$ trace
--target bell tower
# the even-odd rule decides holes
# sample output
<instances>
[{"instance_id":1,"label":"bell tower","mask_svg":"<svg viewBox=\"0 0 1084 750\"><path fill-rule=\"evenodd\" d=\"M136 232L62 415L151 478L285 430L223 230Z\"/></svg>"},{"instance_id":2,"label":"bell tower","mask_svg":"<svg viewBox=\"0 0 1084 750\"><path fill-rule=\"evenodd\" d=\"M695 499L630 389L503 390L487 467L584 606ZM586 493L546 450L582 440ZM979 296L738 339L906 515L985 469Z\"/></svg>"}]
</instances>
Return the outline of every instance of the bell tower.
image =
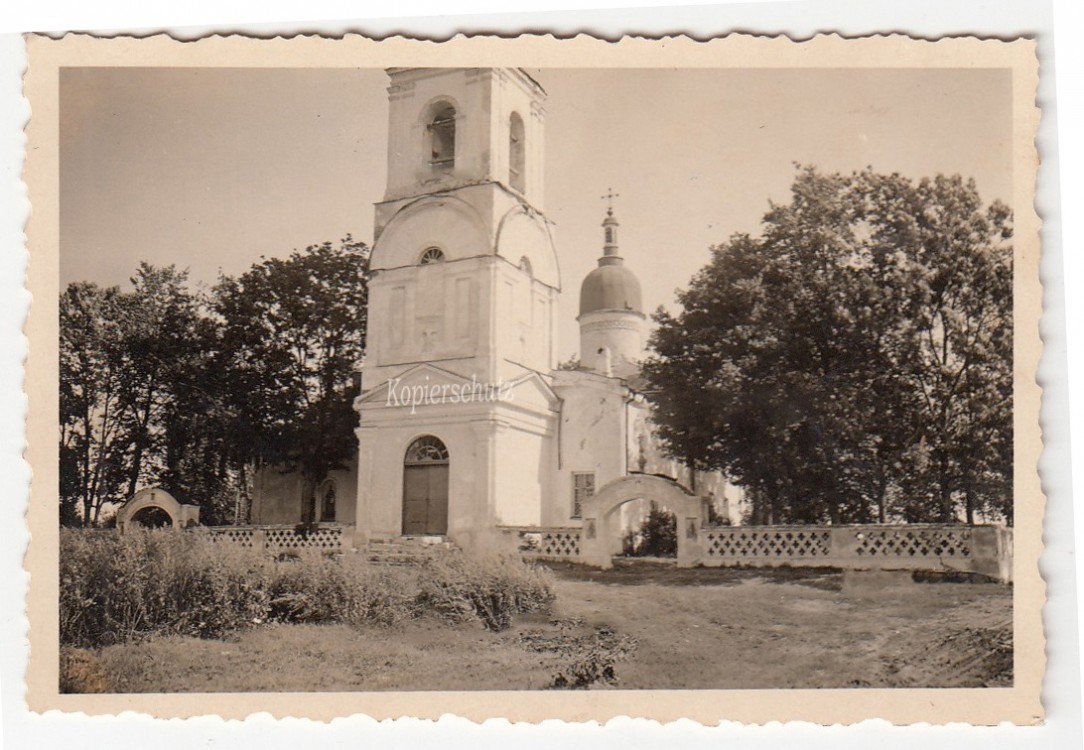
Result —
<instances>
[{"instance_id":1,"label":"bell tower","mask_svg":"<svg viewBox=\"0 0 1084 750\"><path fill-rule=\"evenodd\" d=\"M560 283L551 225L543 213L542 153L545 91L520 69L389 69L389 143L386 193L375 209L375 236L370 262L367 350L359 398L357 528L360 539L416 535L446 535L466 547L497 542L500 525L538 525L556 461L555 436L559 403L548 382L555 363L556 309Z\"/></svg>"},{"instance_id":2,"label":"bell tower","mask_svg":"<svg viewBox=\"0 0 1084 750\"><path fill-rule=\"evenodd\" d=\"M550 223L542 213L544 89L520 69L390 68L388 175L384 200L376 206L374 247L371 260L370 305L366 381L374 384L420 362L431 362L464 376L490 381L512 378L527 371L548 372L555 364L556 305L560 284Z\"/></svg>"}]
</instances>

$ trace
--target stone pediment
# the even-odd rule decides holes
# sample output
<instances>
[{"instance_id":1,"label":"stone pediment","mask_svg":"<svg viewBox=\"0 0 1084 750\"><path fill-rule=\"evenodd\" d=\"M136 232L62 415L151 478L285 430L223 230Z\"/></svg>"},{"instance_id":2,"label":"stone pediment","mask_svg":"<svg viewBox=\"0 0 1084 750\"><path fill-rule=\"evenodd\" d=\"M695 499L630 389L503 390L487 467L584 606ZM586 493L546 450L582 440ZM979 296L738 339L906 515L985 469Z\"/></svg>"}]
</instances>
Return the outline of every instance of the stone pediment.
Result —
<instances>
[{"instance_id":1,"label":"stone pediment","mask_svg":"<svg viewBox=\"0 0 1084 750\"><path fill-rule=\"evenodd\" d=\"M494 382L481 381L476 377L467 377L427 363L418 365L365 392L355 400L355 408L410 408L415 411L420 406L492 403L502 403L534 410L556 410L560 400L543 377L532 371L511 380L500 379Z\"/></svg>"},{"instance_id":2,"label":"stone pediment","mask_svg":"<svg viewBox=\"0 0 1084 750\"><path fill-rule=\"evenodd\" d=\"M404 391L410 391L408 398L412 399L416 392L422 400L435 398L434 388L445 394L455 386L461 397L464 388L473 386L477 381L428 363L424 363L415 366L362 393L355 401L356 406L372 404L387 404L390 400L392 405L397 405L402 402Z\"/></svg>"}]
</instances>

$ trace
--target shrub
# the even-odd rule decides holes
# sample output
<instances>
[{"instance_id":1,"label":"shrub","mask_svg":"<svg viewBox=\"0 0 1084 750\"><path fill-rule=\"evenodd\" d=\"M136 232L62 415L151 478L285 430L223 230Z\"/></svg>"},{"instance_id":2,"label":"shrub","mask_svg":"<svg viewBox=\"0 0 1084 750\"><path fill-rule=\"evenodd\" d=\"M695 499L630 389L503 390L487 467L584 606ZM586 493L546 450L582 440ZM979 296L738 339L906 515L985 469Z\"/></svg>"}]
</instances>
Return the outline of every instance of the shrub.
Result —
<instances>
[{"instance_id":1,"label":"shrub","mask_svg":"<svg viewBox=\"0 0 1084 750\"><path fill-rule=\"evenodd\" d=\"M157 631L210 637L258 622L267 616L267 563L257 551L228 544L215 544L206 534L192 533L179 534L171 530L137 530L123 534L113 531L86 532L62 528L60 540L60 642L78 646L101 646Z\"/></svg>"},{"instance_id":2,"label":"shrub","mask_svg":"<svg viewBox=\"0 0 1084 750\"><path fill-rule=\"evenodd\" d=\"M652 506L648 516L641 524L638 530L628 532L623 539L623 551L625 555L636 557L677 557L677 520L674 513Z\"/></svg>"},{"instance_id":3,"label":"shrub","mask_svg":"<svg viewBox=\"0 0 1084 750\"><path fill-rule=\"evenodd\" d=\"M604 626L597 629L594 635L573 640L571 649L572 653L571 661L560 669L553 677L552 687L566 689L585 689L597 683L612 684L617 681L615 666L617 662L628 657L637 648L635 640L625 635L618 635L611 628Z\"/></svg>"},{"instance_id":4,"label":"shrub","mask_svg":"<svg viewBox=\"0 0 1084 750\"><path fill-rule=\"evenodd\" d=\"M69 646L100 647L154 633L211 637L272 619L283 622L338 622L391 625L426 614L434 614L446 622L461 622L477 616L489 630L507 629L514 614L546 608L554 597L550 572L511 556L470 556L455 552L434 559L419 568L371 566L361 555L328 556L311 551L277 556L222 540L217 542L205 531L178 533L172 530L131 530L126 533L62 529L60 544L60 642Z\"/></svg>"},{"instance_id":5,"label":"shrub","mask_svg":"<svg viewBox=\"0 0 1084 750\"><path fill-rule=\"evenodd\" d=\"M473 615L478 617L487 629L498 632L510 626L512 615L547 609L554 598L552 574L547 570L510 555L489 555L473 556L456 553L432 558L423 567L418 602L424 609L448 621L461 622Z\"/></svg>"},{"instance_id":6,"label":"shrub","mask_svg":"<svg viewBox=\"0 0 1084 750\"><path fill-rule=\"evenodd\" d=\"M337 558L296 554L290 557L280 555L274 559L268 586L269 602L269 618L285 622L323 622L336 620L345 609L352 597L351 589L354 583Z\"/></svg>"}]
</instances>

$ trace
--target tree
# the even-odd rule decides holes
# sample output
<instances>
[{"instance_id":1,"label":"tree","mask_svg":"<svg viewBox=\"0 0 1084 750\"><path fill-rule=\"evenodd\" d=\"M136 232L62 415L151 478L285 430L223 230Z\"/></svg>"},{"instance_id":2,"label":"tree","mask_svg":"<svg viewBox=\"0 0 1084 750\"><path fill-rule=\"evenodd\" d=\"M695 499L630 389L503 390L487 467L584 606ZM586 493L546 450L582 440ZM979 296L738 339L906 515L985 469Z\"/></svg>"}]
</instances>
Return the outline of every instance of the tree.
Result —
<instances>
[{"instance_id":1,"label":"tree","mask_svg":"<svg viewBox=\"0 0 1084 750\"><path fill-rule=\"evenodd\" d=\"M126 475L126 444L123 437L125 375L122 364L123 301L118 288L103 289L91 283L72 283L62 293L59 304L59 407L60 413L59 466L61 522L66 525L90 525L96 523L104 503L120 499Z\"/></svg>"},{"instance_id":2,"label":"tree","mask_svg":"<svg viewBox=\"0 0 1084 750\"><path fill-rule=\"evenodd\" d=\"M1007 511L1012 505L1005 478L1011 474L1011 249L1003 244L1011 234L1008 211L1000 203L983 210L973 184L945 176L914 183L897 175L826 175L805 167L796 176L790 203L770 206L761 238L739 235L712 249L712 260L678 296L683 309L677 317L660 310L644 372L652 388L665 449L694 468L724 470L754 498L753 522L868 522L898 512L912 520L951 520L962 496L970 521L975 509Z\"/></svg>"},{"instance_id":3,"label":"tree","mask_svg":"<svg viewBox=\"0 0 1084 750\"><path fill-rule=\"evenodd\" d=\"M197 335L201 322L199 301L187 287L187 273L172 266L157 268L143 261L131 279L132 291L123 295L125 317L123 321L121 342L122 367L125 374L122 401L130 455L126 496L130 497L143 485L161 477L166 467L154 460L162 458L169 431L177 426L177 400L201 361L203 340Z\"/></svg>"},{"instance_id":4,"label":"tree","mask_svg":"<svg viewBox=\"0 0 1084 750\"><path fill-rule=\"evenodd\" d=\"M233 460L299 472L303 478L303 518L310 523L317 520L315 490L331 471L342 467L355 451L353 399L356 395L356 369L364 354L367 310L368 248L347 236L337 249L327 242L293 254L287 259L265 259L237 278L223 277L215 289L215 310L222 323L219 362L223 380L220 391L228 398L232 415L227 440L238 451Z\"/></svg>"},{"instance_id":5,"label":"tree","mask_svg":"<svg viewBox=\"0 0 1084 750\"><path fill-rule=\"evenodd\" d=\"M122 502L144 484L157 483L179 488L169 471L172 457L167 449L181 444L176 433L194 415L186 414L181 402L197 377L204 352L206 318L201 317L199 300L186 288L187 274L172 266L159 269L143 262L131 280L131 292L79 282L68 286L60 299L60 447L61 517L64 524L97 524L103 504Z\"/></svg>"}]
</instances>

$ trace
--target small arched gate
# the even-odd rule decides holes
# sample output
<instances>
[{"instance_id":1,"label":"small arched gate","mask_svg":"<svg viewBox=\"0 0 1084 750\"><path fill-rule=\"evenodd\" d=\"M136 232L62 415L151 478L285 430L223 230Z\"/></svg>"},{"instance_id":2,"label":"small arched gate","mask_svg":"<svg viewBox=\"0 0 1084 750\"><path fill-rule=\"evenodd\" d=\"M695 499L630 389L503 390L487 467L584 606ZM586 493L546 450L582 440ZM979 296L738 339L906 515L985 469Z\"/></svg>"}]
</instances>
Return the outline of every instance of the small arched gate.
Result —
<instances>
[{"instance_id":1,"label":"small arched gate","mask_svg":"<svg viewBox=\"0 0 1084 750\"><path fill-rule=\"evenodd\" d=\"M150 487L137 491L117 512L117 526L122 532L131 526L147 526L152 527L171 526L175 528L185 528L199 523L199 506L182 504L168 492L159 487Z\"/></svg>"},{"instance_id":2,"label":"small arched gate","mask_svg":"<svg viewBox=\"0 0 1084 750\"><path fill-rule=\"evenodd\" d=\"M688 492L673 480L653 475L630 475L610 481L582 505L581 559L584 563L604 568L612 567L612 555L620 551L620 536L617 522L618 510L624 504L641 498L655 501L675 514L678 523L677 536L677 562L680 567L690 567L700 560L698 534L702 524L702 503L700 498Z\"/></svg>"}]
</instances>

